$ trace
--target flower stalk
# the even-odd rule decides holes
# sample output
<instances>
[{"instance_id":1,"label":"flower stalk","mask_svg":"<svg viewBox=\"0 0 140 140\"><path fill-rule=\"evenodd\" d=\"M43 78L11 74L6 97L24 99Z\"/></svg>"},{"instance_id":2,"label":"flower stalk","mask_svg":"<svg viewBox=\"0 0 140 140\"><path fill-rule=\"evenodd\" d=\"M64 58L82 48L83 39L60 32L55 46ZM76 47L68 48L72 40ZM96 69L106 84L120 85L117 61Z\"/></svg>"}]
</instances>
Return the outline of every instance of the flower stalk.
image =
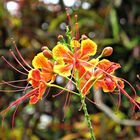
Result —
<instances>
[{"instance_id":1,"label":"flower stalk","mask_svg":"<svg viewBox=\"0 0 140 140\"><path fill-rule=\"evenodd\" d=\"M87 107L85 102L85 98L86 97L82 96L82 93L81 95L80 98L81 96L81 101L83 108L84 113L86 121L87 121L87 123L91 136L91 140L96 140L95 135L93 131L92 123L91 122L90 117L88 113Z\"/></svg>"}]
</instances>

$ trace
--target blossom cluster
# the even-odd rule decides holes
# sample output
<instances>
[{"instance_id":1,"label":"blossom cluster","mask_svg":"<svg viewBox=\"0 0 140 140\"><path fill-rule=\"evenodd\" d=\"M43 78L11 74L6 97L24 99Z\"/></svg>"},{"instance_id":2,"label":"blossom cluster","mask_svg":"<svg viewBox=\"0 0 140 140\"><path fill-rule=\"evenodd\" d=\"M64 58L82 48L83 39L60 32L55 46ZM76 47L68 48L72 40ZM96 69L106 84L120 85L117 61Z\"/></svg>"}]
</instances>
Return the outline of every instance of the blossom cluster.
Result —
<instances>
[{"instance_id":1,"label":"blossom cluster","mask_svg":"<svg viewBox=\"0 0 140 140\"><path fill-rule=\"evenodd\" d=\"M92 40L85 35L79 36L78 31L76 31L76 36L72 35L72 30L71 32L67 26L66 36L67 36L66 40L62 35L59 35L59 40L55 47L51 50L47 47L42 47L42 51L36 55L32 61L32 67L27 64L21 55L16 46L15 47L19 56L26 65L30 67L27 76L27 83L31 85L31 90L27 93L15 101L3 111L0 113L2 114L7 112L13 106L18 104L22 101L29 98L29 104L35 104L42 99L48 89L48 87L52 85L56 81L56 77L59 75L66 78L74 83L81 96L84 97L89 94L92 87L96 90L102 89L105 92L112 92L117 89L129 98L132 103L140 109L139 105L136 103L135 99L131 98L128 94L124 89L124 80L121 78L115 76L114 73L118 68L121 68L121 65L118 63L112 62L104 58L111 55L113 51L113 47L105 47L102 52L99 56L96 55L97 51L97 44ZM13 52L10 52L18 63L23 66L15 56ZM13 67L4 57L3 58L9 65ZM6 84L12 84L10 82Z\"/></svg>"}]
</instances>

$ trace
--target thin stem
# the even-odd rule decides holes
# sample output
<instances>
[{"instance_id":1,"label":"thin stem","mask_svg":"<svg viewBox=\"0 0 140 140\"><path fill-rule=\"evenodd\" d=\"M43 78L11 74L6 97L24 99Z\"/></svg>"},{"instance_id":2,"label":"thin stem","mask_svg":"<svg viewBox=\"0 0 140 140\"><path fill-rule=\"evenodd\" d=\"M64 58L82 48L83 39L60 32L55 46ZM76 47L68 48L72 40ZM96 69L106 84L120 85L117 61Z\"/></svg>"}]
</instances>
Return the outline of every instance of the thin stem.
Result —
<instances>
[{"instance_id":1,"label":"thin stem","mask_svg":"<svg viewBox=\"0 0 140 140\"><path fill-rule=\"evenodd\" d=\"M83 109L85 116L88 126L88 127L90 131L91 136L91 140L96 140L95 135L93 131L92 125L91 122L90 117L88 113L87 108L85 101L85 97L83 95L82 97L82 93L81 95L80 98L81 96L81 101Z\"/></svg>"},{"instance_id":2,"label":"thin stem","mask_svg":"<svg viewBox=\"0 0 140 140\"><path fill-rule=\"evenodd\" d=\"M54 84L46 83L47 86L51 87L55 87L61 89L65 91L70 92L78 96L80 96L80 94L68 89L62 87Z\"/></svg>"}]
</instances>

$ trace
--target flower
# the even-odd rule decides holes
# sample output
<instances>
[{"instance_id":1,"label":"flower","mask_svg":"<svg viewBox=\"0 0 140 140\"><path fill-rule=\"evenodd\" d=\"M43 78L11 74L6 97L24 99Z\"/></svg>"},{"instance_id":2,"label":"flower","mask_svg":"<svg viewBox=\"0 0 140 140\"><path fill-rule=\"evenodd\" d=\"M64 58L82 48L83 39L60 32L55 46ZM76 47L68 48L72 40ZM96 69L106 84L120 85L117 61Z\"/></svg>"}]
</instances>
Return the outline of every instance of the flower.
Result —
<instances>
[{"instance_id":1,"label":"flower","mask_svg":"<svg viewBox=\"0 0 140 140\"><path fill-rule=\"evenodd\" d=\"M52 53L53 57L57 63L58 64L54 65L54 72L60 75L65 77L70 75L74 73L71 72L77 69L80 73L80 67L84 67L84 69L91 69L98 60L97 59L93 59L89 61L90 57L90 56L94 56L96 52L97 48L97 46L95 42L89 39L86 39L81 41L81 45L77 40L72 40L70 44L70 48L64 44L62 44L60 43L53 48Z\"/></svg>"},{"instance_id":2,"label":"flower","mask_svg":"<svg viewBox=\"0 0 140 140\"><path fill-rule=\"evenodd\" d=\"M97 69L95 70L94 75L95 79L99 79L97 78L100 77L102 78L98 78L100 79L96 81L94 85L95 89L98 89L102 87L103 91L106 92L113 92L115 89L118 83L123 89L124 87L124 83L120 78L113 76L114 71L119 68L121 67L120 64L112 62L106 59L104 59L100 61L99 62L97 66Z\"/></svg>"},{"instance_id":3,"label":"flower","mask_svg":"<svg viewBox=\"0 0 140 140\"><path fill-rule=\"evenodd\" d=\"M55 74L53 72L53 63L44 56L43 53L39 53L39 54L36 55L38 56L35 56L32 62L32 64L34 68L35 69L30 70L28 76L28 80L30 84L31 84L33 88L38 88L38 92L30 97L30 104L34 104L38 102L41 99L45 92L47 87L46 84L48 82L52 83L53 81L54 83L55 78ZM40 69L42 70L39 70Z\"/></svg>"},{"instance_id":4,"label":"flower","mask_svg":"<svg viewBox=\"0 0 140 140\"><path fill-rule=\"evenodd\" d=\"M23 101L29 98L30 98L30 104L34 104L38 102L43 96L47 88L46 84L47 82L51 83L55 81L56 76L57 75L53 73L53 63L44 56L43 53L40 53L35 56L32 62L34 69L28 65L27 64L23 58L22 59L25 64L30 68L31 68L30 72L29 70L27 75L28 77L28 83L31 84L31 85L33 89L28 92L24 95L10 104L6 109L1 112L0 111L0 115L4 114L5 113L14 106L19 104ZM13 87L18 87L11 84L12 83L17 82L15 81L12 81L8 82L4 82L4 83L12 86ZM4 57L3 59L15 69ZM29 87L26 87L22 90L19 91L26 91L24 90L29 89ZM22 57L19 51L18 52L20 57ZM16 69L17 71L21 73L20 71ZM16 80L19 81L23 81L21 80ZM16 90L14 91L18 91L20 90ZM17 61L18 63L20 62L18 61ZM19 88L21 88L20 86Z\"/></svg>"}]
</instances>

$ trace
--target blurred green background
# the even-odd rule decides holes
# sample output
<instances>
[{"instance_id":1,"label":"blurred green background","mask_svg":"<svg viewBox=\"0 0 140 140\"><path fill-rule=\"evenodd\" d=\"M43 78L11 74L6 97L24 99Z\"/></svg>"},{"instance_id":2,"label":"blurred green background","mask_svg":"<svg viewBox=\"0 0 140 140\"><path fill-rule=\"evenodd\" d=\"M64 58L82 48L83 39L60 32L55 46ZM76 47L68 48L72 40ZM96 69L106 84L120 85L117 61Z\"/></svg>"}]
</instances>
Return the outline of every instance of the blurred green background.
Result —
<instances>
[{"instance_id":1,"label":"blurred green background","mask_svg":"<svg viewBox=\"0 0 140 140\"><path fill-rule=\"evenodd\" d=\"M65 10L66 7L70 7L71 18L74 24L74 15L78 13L78 18L80 34L85 34L92 39L98 44L98 50L97 54L100 54L102 50L105 46L112 46L114 50L113 55L108 58L113 61L121 64L122 68L115 73L117 75L129 81L136 89L139 96L140 92L136 87L137 83L140 86L140 82L135 75L140 74L140 0L60 0L0 0L0 55L4 55L14 66L22 71L22 68L18 65L9 52L9 49L13 49L11 38L14 38L19 49L23 56L29 64L38 51L40 52L42 46L48 46L51 50L58 41L57 37L60 33L65 36L65 27L68 23ZM56 89L51 89L48 96L37 104L33 106L29 105L27 100L22 103L19 107L15 117L15 125L12 130L12 115L15 109L13 107L6 115L3 128L0 124L0 139L3 140L88 140L90 135L87 127L84 121L84 116L82 111L78 111L81 105L80 100L76 97L72 95L70 106L64 108L67 92L55 98L51 95L60 92ZM87 101L87 106L92 120L95 133L97 140L140 140L140 126L128 126L117 124L93 104ZM133 107L129 100L122 94L121 106L117 111L118 98L118 94L107 94L103 93L103 100L114 112L120 119L132 119L137 120L140 118L140 114L137 109L133 112ZM0 79L6 80L25 79L26 77L16 72L1 60L0 61ZM13 101L22 96L22 92L14 93L6 93L0 92L0 109L1 111L9 105ZM135 97L130 87L126 84L125 90L133 97ZM57 83L64 86L66 82L60 77L58 77ZM6 85L0 85L0 89L11 90L12 88ZM20 82L15 85L26 86L26 82ZM92 99L92 93L87 96ZM2 123L2 117L0 120Z\"/></svg>"}]
</instances>

